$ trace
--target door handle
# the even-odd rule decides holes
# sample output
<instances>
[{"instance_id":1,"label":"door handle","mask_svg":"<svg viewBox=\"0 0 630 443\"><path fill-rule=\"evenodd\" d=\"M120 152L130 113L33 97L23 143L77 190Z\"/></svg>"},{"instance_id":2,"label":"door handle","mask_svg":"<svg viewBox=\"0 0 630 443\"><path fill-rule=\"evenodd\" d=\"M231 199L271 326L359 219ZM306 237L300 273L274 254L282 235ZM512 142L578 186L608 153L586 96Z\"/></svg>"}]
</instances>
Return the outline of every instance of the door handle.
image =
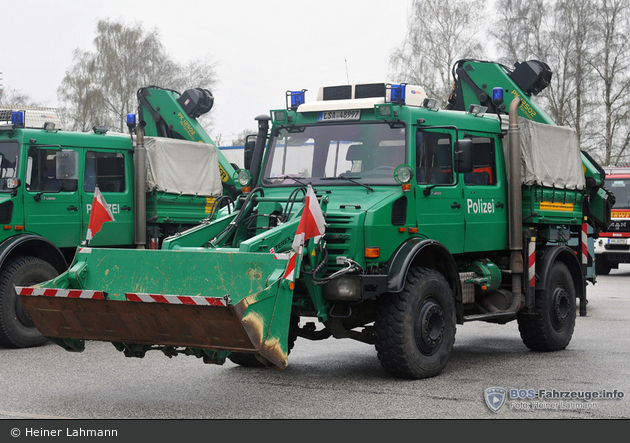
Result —
<instances>
[{"instance_id":1,"label":"door handle","mask_svg":"<svg viewBox=\"0 0 630 443\"><path fill-rule=\"evenodd\" d=\"M504 206L504 204L500 202L498 202L494 205L499 208L503 208Z\"/></svg>"},{"instance_id":2,"label":"door handle","mask_svg":"<svg viewBox=\"0 0 630 443\"><path fill-rule=\"evenodd\" d=\"M131 207L126 205L124 206L122 206L121 209L123 211L131 211Z\"/></svg>"},{"instance_id":3,"label":"door handle","mask_svg":"<svg viewBox=\"0 0 630 443\"><path fill-rule=\"evenodd\" d=\"M78 211L79 208L73 205L69 206L67 208L68 211L76 211L74 212Z\"/></svg>"},{"instance_id":4,"label":"door handle","mask_svg":"<svg viewBox=\"0 0 630 443\"><path fill-rule=\"evenodd\" d=\"M461 205L459 203L455 202L453 202L453 205L452 203L451 208L456 209L462 208L461 207Z\"/></svg>"}]
</instances>

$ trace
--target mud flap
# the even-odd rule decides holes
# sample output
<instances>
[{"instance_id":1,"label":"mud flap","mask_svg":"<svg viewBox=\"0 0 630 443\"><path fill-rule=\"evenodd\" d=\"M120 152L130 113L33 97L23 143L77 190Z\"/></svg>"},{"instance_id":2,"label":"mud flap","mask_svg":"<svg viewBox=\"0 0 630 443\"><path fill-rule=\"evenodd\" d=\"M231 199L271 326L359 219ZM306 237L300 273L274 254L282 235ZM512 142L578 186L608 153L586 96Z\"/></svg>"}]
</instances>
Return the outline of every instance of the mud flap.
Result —
<instances>
[{"instance_id":1,"label":"mud flap","mask_svg":"<svg viewBox=\"0 0 630 443\"><path fill-rule=\"evenodd\" d=\"M76 340L93 340L139 344L257 353L279 368L287 368L288 335L293 283L284 277L289 257L280 254L230 253L187 251L160 251L143 250L123 251L95 249L80 256L70 271L53 280L34 287L15 287L20 300L42 334L65 347L80 351L83 345ZM174 295L151 289L180 290L184 295ZM131 259L136 264L125 271L120 265ZM122 291L119 285L144 292ZM81 279L72 276L73 270L80 269ZM70 287L79 283L87 288Z\"/></svg>"}]
</instances>

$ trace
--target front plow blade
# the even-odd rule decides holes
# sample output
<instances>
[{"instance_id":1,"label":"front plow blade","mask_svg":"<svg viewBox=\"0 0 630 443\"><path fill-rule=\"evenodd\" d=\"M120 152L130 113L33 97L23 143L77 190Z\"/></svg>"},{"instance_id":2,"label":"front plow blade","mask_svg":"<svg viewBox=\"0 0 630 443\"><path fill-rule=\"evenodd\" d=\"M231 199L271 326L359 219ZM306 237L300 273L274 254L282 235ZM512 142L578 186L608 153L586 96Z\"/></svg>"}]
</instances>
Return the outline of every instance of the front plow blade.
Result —
<instances>
[{"instance_id":1,"label":"front plow blade","mask_svg":"<svg viewBox=\"0 0 630 443\"><path fill-rule=\"evenodd\" d=\"M71 270L56 279L35 287L15 287L20 299L35 324L44 336L70 343L76 340L97 340L118 343L181 347L193 349L257 353L279 368L287 367L288 331L292 298L291 282L282 278L289 258L273 254L231 253L184 251L117 250L94 249L88 254L79 254ZM135 265L120 266L131 259ZM122 290L125 286L134 292Z\"/></svg>"}]
</instances>

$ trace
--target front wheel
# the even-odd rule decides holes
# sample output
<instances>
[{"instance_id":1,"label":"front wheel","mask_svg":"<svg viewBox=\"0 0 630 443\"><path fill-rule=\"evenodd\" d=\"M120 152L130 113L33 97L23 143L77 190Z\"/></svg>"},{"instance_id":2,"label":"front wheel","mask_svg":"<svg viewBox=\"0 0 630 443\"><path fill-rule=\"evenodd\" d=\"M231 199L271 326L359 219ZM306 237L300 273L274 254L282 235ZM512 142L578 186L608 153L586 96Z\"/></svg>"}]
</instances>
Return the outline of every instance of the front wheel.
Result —
<instances>
[{"instance_id":1,"label":"front wheel","mask_svg":"<svg viewBox=\"0 0 630 443\"><path fill-rule=\"evenodd\" d=\"M441 372L449 360L455 338L456 326L454 299L452 292L445 278L437 271L425 268L410 268L403 291L397 294L386 294L379 298L375 327L376 351L382 366L388 373L399 378L418 379L434 376Z\"/></svg>"},{"instance_id":2,"label":"front wheel","mask_svg":"<svg viewBox=\"0 0 630 443\"><path fill-rule=\"evenodd\" d=\"M537 290L535 296L535 307L533 313L518 313L518 324L521 337L525 345L533 351L557 351L566 348L572 337L576 321L576 293L572 276L567 266L561 262L556 262L552 266L548 276L548 282L543 290Z\"/></svg>"},{"instance_id":3,"label":"front wheel","mask_svg":"<svg viewBox=\"0 0 630 443\"><path fill-rule=\"evenodd\" d=\"M22 348L38 346L44 344L47 340L37 329L15 293L14 286L31 286L55 278L58 274L55 268L44 260L34 257L18 257L7 263L0 272L0 344L13 348Z\"/></svg>"},{"instance_id":4,"label":"front wheel","mask_svg":"<svg viewBox=\"0 0 630 443\"><path fill-rule=\"evenodd\" d=\"M612 267L609 262L605 255L600 254L596 254L595 259L595 271L597 275L607 275L611 272Z\"/></svg>"}]
</instances>

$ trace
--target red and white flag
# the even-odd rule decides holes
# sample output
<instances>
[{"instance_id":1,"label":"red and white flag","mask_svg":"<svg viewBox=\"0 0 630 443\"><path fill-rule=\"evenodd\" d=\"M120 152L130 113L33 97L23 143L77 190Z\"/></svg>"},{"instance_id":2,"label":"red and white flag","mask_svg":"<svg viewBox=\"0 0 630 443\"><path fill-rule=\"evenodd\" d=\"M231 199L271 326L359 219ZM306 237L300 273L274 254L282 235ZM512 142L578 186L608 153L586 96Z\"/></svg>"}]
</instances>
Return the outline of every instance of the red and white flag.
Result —
<instances>
[{"instance_id":1,"label":"red and white flag","mask_svg":"<svg viewBox=\"0 0 630 443\"><path fill-rule=\"evenodd\" d=\"M289 260L287 267L283 276L283 278L291 281L294 281L295 274L295 270L297 258L297 253L295 252L291 252Z\"/></svg>"},{"instance_id":2,"label":"red and white flag","mask_svg":"<svg viewBox=\"0 0 630 443\"><path fill-rule=\"evenodd\" d=\"M289 262L283 278L294 281L298 255L300 259L303 252L303 247L306 240L320 236L324 233L326 224L322 211L316 196L310 184L309 183L305 201L305 205L296 233L292 246L295 251L291 253Z\"/></svg>"},{"instance_id":3,"label":"red and white flag","mask_svg":"<svg viewBox=\"0 0 630 443\"><path fill-rule=\"evenodd\" d=\"M94 194L88 225L86 240L88 244L95 234L100 231L104 223L115 220L110 209L98 187L95 187Z\"/></svg>"},{"instance_id":4,"label":"red and white flag","mask_svg":"<svg viewBox=\"0 0 630 443\"><path fill-rule=\"evenodd\" d=\"M296 252L300 252L300 247L304 245L305 241L314 237L320 236L324 233L326 224L324 216L314 191L309 183L305 201L305 205L296 233L292 246Z\"/></svg>"}]
</instances>

